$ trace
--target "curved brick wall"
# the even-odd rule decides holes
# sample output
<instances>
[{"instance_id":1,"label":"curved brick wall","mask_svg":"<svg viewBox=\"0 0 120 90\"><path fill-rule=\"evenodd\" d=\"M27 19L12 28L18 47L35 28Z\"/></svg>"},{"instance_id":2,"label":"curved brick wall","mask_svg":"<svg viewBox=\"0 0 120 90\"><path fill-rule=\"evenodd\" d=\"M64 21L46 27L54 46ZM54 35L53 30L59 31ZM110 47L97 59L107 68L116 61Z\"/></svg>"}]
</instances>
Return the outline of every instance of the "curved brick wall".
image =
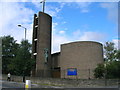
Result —
<instances>
[{"instance_id":1,"label":"curved brick wall","mask_svg":"<svg viewBox=\"0 0 120 90\"><path fill-rule=\"evenodd\" d=\"M90 78L94 78L93 73L93 71L96 67L98 63L102 63L103 61L103 47L101 43L90 41L81 41L79 42L74 42L66 44L61 45L61 53L60 60L61 74L61 78L80 78L85 79ZM77 76L72 76L67 75L69 67L70 68L76 68L77 70Z\"/></svg>"}]
</instances>

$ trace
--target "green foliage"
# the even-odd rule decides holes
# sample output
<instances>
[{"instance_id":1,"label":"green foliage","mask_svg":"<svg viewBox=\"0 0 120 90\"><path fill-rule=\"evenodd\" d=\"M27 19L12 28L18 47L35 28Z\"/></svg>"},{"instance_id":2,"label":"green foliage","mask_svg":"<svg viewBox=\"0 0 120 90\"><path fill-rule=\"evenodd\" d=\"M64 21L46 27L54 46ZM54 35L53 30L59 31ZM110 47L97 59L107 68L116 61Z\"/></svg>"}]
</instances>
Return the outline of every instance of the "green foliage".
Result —
<instances>
[{"instance_id":1,"label":"green foliage","mask_svg":"<svg viewBox=\"0 0 120 90\"><path fill-rule=\"evenodd\" d=\"M107 75L106 74L107 78L120 78L120 61L111 61L113 62L109 62L106 67Z\"/></svg>"},{"instance_id":2,"label":"green foliage","mask_svg":"<svg viewBox=\"0 0 120 90\"><path fill-rule=\"evenodd\" d=\"M116 57L119 61L120 59L120 48L117 52Z\"/></svg>"},{"instance_id":3,"label":"green foliage","mask_svg":"<svg viewBox=\"0 0 120 90\"><path fill-rule=\"evenodd\" d=\"M94 71L94 75L96 78L100 78L104 77L105 74L106 78L110 78L108 79L115 78L120 78L120 50L118 50L114 47L114 43L112 42L106 42L105 47L104 45L104 49L105 59L104 57L105 62L103 64L99 64L95 70Z\"/></svg>"},{"instance_id":4,"label":"green foliage","mask_svg":"<svg viewBox=\"0 0 120 90\"><path fill-rule=\"evenodd\" d=\"M13 37L9 36L6 36L2 37L2 69L3 73L7 74L9 71L11 74L18 75L23 75L23 74L28 76L29 74L30 76L30 72L32 68L35 63L35 60L31 59L31 54L30 52L31 48L31 44L27 41L29 40L24 41L26 40L23 40L22 39L21 44L17 44Z\"/></svg>"},{"instance_id":5,"label":"green foliage","mask_svg":"<svg viewBox=\"0 0 120 90\"><path fill-rule=\"evenodd\" d=\"M97 68L93 71L96 72L94 74L95 78L103 78L104 76L105 69L103 64L98 64Z\"/></svg>"},{"instance_id":6,"label":"green foliage","mask_svg":"<svg viewBox=\"0 0 120 90\"><path fill-rule=\"evenodd\" d=\"M112 42L106 42L104 46L104 48L105 60L109 61L113 61L117 59L116 55L117 53L117 49L113 46L116 45Z\"/></svg>"},{"instance_id":7,"label":"green foliage","mask_svg":"<svg viewBox=\"0 0 120 90\"><path fill-rule=\"evenodd\" d=\"M0 38L2 38L2 72L4 73L8 73L9 71L8 65L9 65L14 57L16 57L17 53L16 55L17 51L17 50L19 46L16 42L16 40L14 40L14 38L10 36L5 36Z\"/></svg>"},{"instance_id":8,"label":"green foliage","mask_svg":"<svg viewBox=\"0 0 120 90\"><path fill-rule=\"evenodd\" d=\"M106 63L106 68L104 64L99 64L95 70L94 69L94 74L95 78L104 78L105 73L106 74L106 78L110 79L119 78L120 78L120 61L113 61Z\"/></svg>"},{"instance_id":9,"label":"green foliage","mask_svg":"<svg viewBox=\"0 0 120 90\"><path fill-rule=\"evenodd\" d=\"M14 73L18 75L23 75L23 74L28 76L29 74L30 76L30 72L32 68L34 63L35 63L35 60L31 59L31 54L29 50L30 50L31 46L31 45L32 44L28 43L27 39L26 41L22 41L19 49L18 50L17 56L16 57L13 61L13 62L15 66L16 67L14 71L16 71Z\"/></svg>"}]
</instances>

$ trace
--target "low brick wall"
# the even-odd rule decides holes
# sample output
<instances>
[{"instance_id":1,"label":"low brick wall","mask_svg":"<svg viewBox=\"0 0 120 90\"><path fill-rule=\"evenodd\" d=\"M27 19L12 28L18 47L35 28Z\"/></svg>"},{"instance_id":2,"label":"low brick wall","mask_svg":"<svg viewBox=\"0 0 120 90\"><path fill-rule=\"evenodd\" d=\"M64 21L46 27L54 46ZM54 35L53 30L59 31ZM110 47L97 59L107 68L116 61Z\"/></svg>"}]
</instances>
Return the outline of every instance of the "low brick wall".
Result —
<instances>
[{"instance_id":1,"label":"low brick wall","mask_svg":"<svg viewBox=\"0 0 120 90\"><path fill-rule=\"evenodd\" d=\"M47 78L33 77L25 77L26 80L31 80L32 84L33 83L44 85L60 86L67 87L100 87L105 86L105 80L103 79L90 79L92 80L84 79L66 79L52 78ZM110 80L107 80L107 86L118 86L118 80L112 80L114 79ZM16 76L12 75L11 78L12 81L22 82L23 78L22 76ZM3 75L2 78L4 80L8 79L7 78L7 75Z\"/></svg>"},{"instance_id":2,"label":"low brick wall","mask_svg":"<svg viewBox=\"0 0 120 90\"><path fill-rule=\"evenodd\" d=\"M22 82L23 78L24 77L20 76L11 75L11 81L15 81ZM7 80L7 75L3 74L5 75L2 75L2 80Z\"/></svg>"}]
</instances>

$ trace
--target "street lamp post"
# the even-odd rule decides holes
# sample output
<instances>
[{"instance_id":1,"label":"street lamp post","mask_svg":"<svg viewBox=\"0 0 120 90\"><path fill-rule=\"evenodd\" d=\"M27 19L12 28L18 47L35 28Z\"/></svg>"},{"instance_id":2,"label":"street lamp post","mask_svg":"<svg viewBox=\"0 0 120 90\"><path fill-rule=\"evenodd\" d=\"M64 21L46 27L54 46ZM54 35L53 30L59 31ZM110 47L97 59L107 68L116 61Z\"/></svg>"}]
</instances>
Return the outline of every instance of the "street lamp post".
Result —
<instances>
[{"instance_id":1,"label":"street lamp post","mask_svg":"<svg viewBox=\"0 0 120 90\"><path fill-rule=\"evenodd\" d=\"M23 27L22 25L18 25L18 27L21 27L25 29L25 41L26 39L26 34L27 28Z\"/></svg>"},{"instance_id":2,"label":"street lamp post","mask_svg":"<svg viewBox=\"0 0 120 90\"><path fill-rule=\"evenodd\" d=\"M25 29L25 46L26 46L26 34L27 28L23 27L22 25L18 25L18 27L21 27ZM23 81L25 84L25 69L23 72ZM25 52L24 55L26 54ZM25 55L25 57L26 57L26 56ZM25 47L25 48L26 48L26 47Z\"/></svg>"}]
</instances>

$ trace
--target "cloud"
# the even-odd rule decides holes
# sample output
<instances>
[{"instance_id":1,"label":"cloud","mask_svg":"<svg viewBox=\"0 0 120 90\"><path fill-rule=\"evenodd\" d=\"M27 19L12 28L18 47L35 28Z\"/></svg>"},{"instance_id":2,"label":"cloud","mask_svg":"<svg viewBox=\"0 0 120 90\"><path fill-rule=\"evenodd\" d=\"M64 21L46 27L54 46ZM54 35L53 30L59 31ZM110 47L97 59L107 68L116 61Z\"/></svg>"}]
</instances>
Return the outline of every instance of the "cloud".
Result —
<instances>
[{"instance_id":1,"label":"cloud","mask_svg":"<svg viewBox=\"0 0 120 90\"><path fill-rule=\"evenodd\" d=\"M52 39L52 53L59 52L60 52L60 45L65 43L70 42L69 38L67 38L67 36L64 32L64 31L61 30L60 32L57 28L58 23L53 23L52 28L53 28ZM63 34L64 33L64 36Z\"/></svg>"},{"instance_id":2,"label":"cloud","mask_svg":"<svg viewBox=\"0 0 120 90\"><path fill-rule=\"evenodd\" d=\"M55 32L56 28L56 26L59 24L55 22L55 24L53 21L52 26L52 31Z\"/></svg>"},{"instance_id":3,"label":"cloud","mask_svg":"<svg viewBox=\"0 0 120 90\"><path fill-rule=\"evenodd\" d=\"M89 7L91 4L91 2L77 2L78 7L80 8L82 13L86 13L89 12Z\"/></svg>"},{"instance_id":4,"label":"cloud","mask_svg":"<svg viewBox=\"0 0 120 90\"><path fill-rule=\"evenodd\" d=\"M65 31L62 30L58 32L61 34L65 34Z\"/></svg>"},{"instance_id":5,"label":"cloud","mask_svg":"<svg viewBox=\"0 0 120 90\"><path fill-rule=\"evenodd\" d=\"M120 49L120 40L116 39L113 39L112 42L115 43L115 48Z\"/></svg>"},{"instance_id":6,"label":"cloud","mask_svg":"<svg viewBox=\"0 0 120 90\"><path fill-rule=\"evenodd\" d=\"M61 11L65 4L63 3L59 3L59 6L55 7L56 6L51 6L50 4L46 4L45 7L45 11L43 12L46 12L53 17L58 17L58 15L57 14ZM32 4L34 4L36 8L37 9L41 11L42 11L42 4L43 6L42 2L41 4L32 0ZM39 0L39 2L40 2L40 1Z\"/></svg>"},{"instance_id":7,"label":"cloud","mask_svg":"<svg viewBox=\"0 0 120 90\"><path fill-rule=\"evenodd\" d=\"M63 20L62 24L66 24L68 22L64 21Z\"/></svg>"},{"instance_id":8,"label":"cloud","mask_svg":"<svg viewBox=\"0 0 120 90\"><path fill-rule=\"evenodd\" d=\"M84 41L91 41L104 42L104 41L106 37L106 35L98 32L92 32L88 31L90 32L84 32L83 34L79 39L79 40Z\"/></svg>"},{"instance_id":9,"label":"cloud","mask_svg":"<svg viewBox=\"0 0 120 90\"><path fill-rule=\"evenodd\" d=\"M79 39L82 33L79 29L75 31L74 30L73 35L76 40Z\"/></svg>"},{"instance_id":10,"label":"cloud","mask_svg":"<svg viewBox=\"0 0 120 90\"><path fill-rule=\"evenodd\" d=\"M69 2L67 3L66 1L65 5L69 6L67 7L72 7L73 9L73 7L81 10L79 11L83 13L88 13L90 11L89 7L91 4L91 2L80 2L74 1L76 2Z\"/></svg>"},{"instance_id":11,"label":"cloud","mask_svg":"<svg viewBox=\"0 0 120 90\"><path fill-rule=\"evenodd\" d=\"M34 11L28 7L27 6L26 8L24 3L12 2L3 2L1 3L0 4L0 11L2 11L2 14L0 14L0 20L3 22L0 22L0 36L6 35L10 35L14 37L17 41L19 44L21 40L24 39L24 28L21 28L16 25L21 24L23 25L23 26L27 28L27 38L32 44L32 35L33 29L32 31L33 27L33 16L35 12L36 11ZM54 47L54 51L57 50L55 51L59 50L60 44L66 42L67 42L67 38L65 37L60 36L62 35L57 35L58 33L55 28L58 24L59 23L54 23L52 24L53 28L52 26L53 34L54 34L53 37L54 44L53 47ZM53 16L57 16L57 13L64 7L64 3L60 3L60 6L55 8L53 6L49 6L46 10L49 11L47 12ZM39 9L39 5L38 4L34 2L33 4L38 8L36 9ZM61 30L60 29L59 34L63 34L66 32Z\"/></svg>"},{"instance_id":12,"label":"cloud","mask_svg":"<svg viewBox=\"0 0 120 90\"><path fill-rule=\"evenodd\" d=\"M10 35L14 36L16 40L18 40L19 43L24 37L24 29L17 26L18 24L22 24L23 26L27 28L27 38L31 43L32 37L32 29L33 23L32 25L33 19L33 14L36 12L31 9L26 7L25 8L25 4L20 4L17 2L13 2L15 3L0 3L0 11L2 11L2 14L0 14L0 20L3 22L0 22L0 35ZM59 51L60 51L60 45L66 43L73 41L80 40L78 41L83 40L92 40L101 41L105 39L105 35L101 34L97 32L81 32L81 30L79 29L75 31L74 30L73 36L71 39L69 36L64 30L58 29L58 22L53 22L52 25L52 32L53 30L52 37L52 53ZM54 16L52 17L57 17L59 12L61 11L65 4L63 3L61 3L59 7L56 7L50 6L45 10L48 10L50 15ZM83 5L82 7L88 7L84 5ZM36 4L36 8L37 6L39 4ZM88 6L90 5L89 3ZM66 29L67 31L67 28Z\"/></svg>"},{"instance_id":13,"label":"cloud","mask_svg":"<svg viewBox=\"0 0 120 90\"><path fill-rule=\"evenodd\" d=\"M0 11L2 11L2 14L0 14L0 21L1 19L0 26L0 36L6 35L10 35L14 37L15 37L15 38L19 43L24 37L24 29L17 26L18 24L22 24L23 26L27 28L27 38L31 38L32 37L31 34L32 33L31 28L32 28L31 26L33 18L34 11L30 9L25 7L24 4L20 4L16 2L12 3L14 2L3 2L5 3L0 3Z\"/></svg>"},{"instance_id":14,"label":"cloud","mask_svg":"<svg viewBox=\"0 0 120 90\"><path fill-rule=\"evenodd\" d=\"M100 42L104 44L104 43L107 38L108 37L104 34L99 32L95 32L89 31L87 32L79 29L74 31L71 35L72 35L72 39L69 32L69 36L66 32L65 34L63 30L60 30L56 27L58 27L58 23L54 23L53 26L53 30L54 30L52 34L52 53L59 52L60 52L60 48L61 44L70 43L70 42L83 41L95 41Z\"/></svg>"},{"instance_id":15,"label":"cloud","mask_svg":"<svg viewBox=\"0 0 120 90\"><path fill-rule=\"evenodd\" d=\"M57 0L57 2L118 2L120 0L63 0L65 1L61 0ZM20 2L18 1L23 2L29 2L33 1L36 2L40 2L40 0L20 0L22 1L18 0L2 0L0 1L7 2ZM56 2L56 0L47 0L47 2ZM43 0L41 0L41 1L42 1Z\"/></svg>"},{"instance_id":16,"label":"cloud","mask_svg":"<svg viewBox=\"0 0 120 90\"><path fill-rule=\"evenodd\" d=\"M0 20L3 22L0 22L0 36L6 35L10 35L14 37L17 41L19 44L21 40L24 39L24 28L19 27L16 25L21 24L23 25L23 26L27 28L27 38L32 44L32 35L33 29L32 31L33 27L33 16L35 12L31 9L24 6L26 5L23 3L19 4L18 2L10 3L12 2L3 2L5 3L0 3L0 11L2 11L2 14L0 14ZM62 35L66 32L62 30L56 30L56 28L55 28L58 24L57 22L52 24L53 35L51 36L53 36L52 40L53 44L53 51L59 51L60 49L60 44L62 44L66 42L68 42L68 38L64 35ZM53 7L49 8L51 11L48 13L55 14L52 16L56 16L57 14L60 10L59 11L56 7L56 10L52 12L52 10L55 8ZM60 8L63 8L63 6L61 3Z\"/></svg>"},{"instance_id":17,"label":"cloud","mask_svg":"<svg viewBox=\"0 0 120 90\"><path fill-rule=\"evenodd\" d=\"M64 36L54 34L52 37L52 53L59 52L60 52L60 45L66 43L70 42L68 38Z\"/></svg>"},{"instance_id":18,"label":"cloud","mask_svg":"<svg viewBox=\"0 0 120 90\"><path fill-rule=\"evenodd\" d=\"M63 8L65 4L66 3L59 3L59 6L55 7L55 6L48 5L46 6L46 10L45 11L53 17L57 17L56 18L58 17L59 19L58 14Z\"/></svg>"},{"instance_id":19,"label":"cloud","mask_svg":"<svg viewBox=\"0 0 120 90\"><path fill-rule=\"evenodd\" d=\"M101 34L103 33L93 32L83 32L84 34L83 35L79 34L81 32L78 31L77 30L75 34L75 31L73 36L72 37L72 38L67 37L67 34L62 35L55 33L53 33L52 38L52 53L59 52L60 52L60 45L63 44L72 42L81 41L94 41L99 42L104 44L105 42L105 37L106 39L105 35ZM77 37L76 39L76 35L79 35ZM78 32L78 34L76 33Z\"/></svg>"},{"instance_id":20,"label":"cloud","mask_svg":"<svg viewBox=\"0 0 120 90\"><path fill-rule=\"evenodd\" d=\"M115 23L118 23L118 3L116 2L109 2L107 3L102 3L99 5L103 8L107 9L108 11L108 19Z\"/></svg>"}]
</instances>

